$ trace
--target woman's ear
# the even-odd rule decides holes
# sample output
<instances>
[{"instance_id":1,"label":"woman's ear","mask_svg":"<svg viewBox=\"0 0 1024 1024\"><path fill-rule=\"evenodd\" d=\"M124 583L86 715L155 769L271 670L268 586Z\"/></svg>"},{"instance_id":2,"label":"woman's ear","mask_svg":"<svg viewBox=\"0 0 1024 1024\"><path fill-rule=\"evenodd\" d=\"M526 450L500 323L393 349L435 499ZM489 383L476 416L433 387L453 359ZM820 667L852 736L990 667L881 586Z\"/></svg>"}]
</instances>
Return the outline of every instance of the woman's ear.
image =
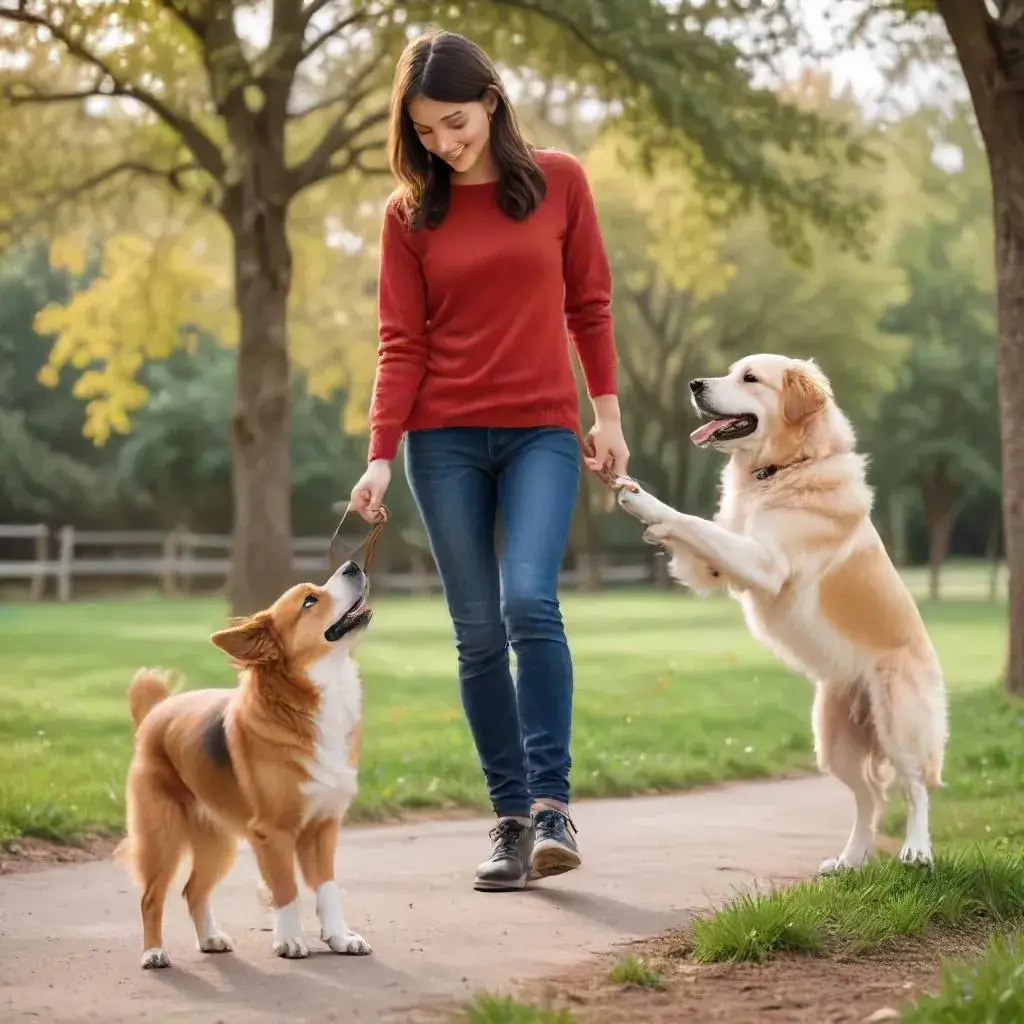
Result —
<instances>
[{"instance_id":1,"label":"woman's ear","mask_svg":"<svg viewBox=\"0 0 1024 1024\"><path fill-rule=\"evenodd\" d=\"M489 119L491 118L497 109L499 101L499 97L497 92L493 86L488 86L485 90L481 100Z\"/></svg>"}]
</instances>

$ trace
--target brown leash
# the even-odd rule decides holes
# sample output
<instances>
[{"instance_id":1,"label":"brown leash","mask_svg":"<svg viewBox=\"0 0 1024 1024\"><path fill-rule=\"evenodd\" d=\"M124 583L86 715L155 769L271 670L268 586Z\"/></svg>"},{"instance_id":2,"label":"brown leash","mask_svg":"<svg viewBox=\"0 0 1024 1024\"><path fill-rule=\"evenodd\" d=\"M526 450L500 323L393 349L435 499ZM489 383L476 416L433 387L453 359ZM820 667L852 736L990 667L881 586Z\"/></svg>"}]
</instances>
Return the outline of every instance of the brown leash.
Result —
<instances>
[{"instance_id":1,"label":"brown leash","mask_svg":"<svg viewBox=\"0 0 1024 1024\"><path fill-rule=\"evenodd\" d=\"M592 471L614 494L625 488L636 494L640 490L639 486L633 478L626 476L616 476L606 464L598 471ZM582 454L586 457L590 457L591 453L587 446L586 439L577 427L576 434Z\"/></svg>"},{"instance_id":2,"label":"brown leash","mask_svg":"<svg viewBox=\"0 0 1024 1024\"><path fill-rule=\"evenodd\" d=\"M354 560L359 551L363 549L363 572L369 576L370 565L376 545L389 517L386 506L382 504L379 508L379 514L376 522L372 524L366 538L351 552L346 560ZM351 509L349 504L335 529L329 545L328 554L332 572L337 569L341 562L335 558L335 548L339 534Z\"/></svg>"}]
</instances>

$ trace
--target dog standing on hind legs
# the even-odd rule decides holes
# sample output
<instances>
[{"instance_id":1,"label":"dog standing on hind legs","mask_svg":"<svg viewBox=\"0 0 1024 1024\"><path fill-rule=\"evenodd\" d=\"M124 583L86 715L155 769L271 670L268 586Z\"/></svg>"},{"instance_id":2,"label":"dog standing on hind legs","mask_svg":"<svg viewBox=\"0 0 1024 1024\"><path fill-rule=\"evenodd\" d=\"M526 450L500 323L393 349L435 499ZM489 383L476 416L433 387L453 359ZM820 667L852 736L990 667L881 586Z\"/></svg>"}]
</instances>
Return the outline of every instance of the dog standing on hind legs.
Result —
<instances>
[{"instance_id":1,"label":"dog standing on hind legs","mask_svg":"<svg viewBox=\"0 0 1024 1024\"><path fill-rule=\"evenodd\" d=\"M232 689L210 689L171 694L163 673L141 668L129 687L128 700L136 741L126 783L127 835L116 854L128 862L142 889L143 968L170 967L161 931L165 898L185 852L191 853L192 869L183 893L195 927L198 949L208 953L232 951L231 940L219 930L211 905L212 892L234 863L239 839L248 839L274 910L273 954L291 959L310 955L300 922L295 862L315 898L321 938L335 954L369 954L372 948L345 921L334 873L334 857L341 822L356 791L362 716L362 687L351 649L371 620L365 574L354 562L347 562L321 587L306 582L290 588L271 607L212 635L211 641L231 657L239 669L239 685Z\"/></svg>"},{"instance_id":2,"label":"dog standing on hind legs","mask_svg":"<svg viewBox=\"0 0 1024 1024\"><path fill-rule=\"evenodd\" d=\"M939 787L948 732L946 692L941 667L918 608L883 546L870 517L873 496L865 475L865 457L856 452L853 428L833 400L830 383L814 363L766 353L737 361L726 376L691 381L692 402L705 422L691 434L692 443L727 453L718 514L713 522L677 511L626 479L619 481L618 504L647 526L643 539L667 549L671 577L701 594L726 588L740 604L750 632L792 669L807 676L815 686L812 721L818 765L852 790L856 818L843 851L820 865L821 874L859 867L871 856L888 785L895 775L906 792L908 812L906 835L898 857L907 864L933 864L929 822L929 790Z\"/></svg>"}]
</instances>

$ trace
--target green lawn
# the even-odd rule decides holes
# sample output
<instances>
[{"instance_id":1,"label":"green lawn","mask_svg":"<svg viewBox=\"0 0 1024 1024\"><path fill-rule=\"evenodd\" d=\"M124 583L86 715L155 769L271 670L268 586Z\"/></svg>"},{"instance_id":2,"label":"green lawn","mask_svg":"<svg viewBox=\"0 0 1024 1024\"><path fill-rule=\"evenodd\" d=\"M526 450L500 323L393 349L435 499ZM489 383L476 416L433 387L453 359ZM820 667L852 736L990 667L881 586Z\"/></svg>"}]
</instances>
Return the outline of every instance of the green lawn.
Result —
<instances>
[{"instance_id":1,"label":"green lawn","mask_svg":"<svg viewBox=\"0 0 1024 1024\"><path fill-rule=\"evenodd\" d=\"M646 591L566 596L563 605L576 665L577 692L573 754L576 797L676 789L716 780L764 776L813 768L809 722L810 690L806 681L788 672L746 634L737 606L726 598L699 601L679 591ZM180 669L189 687L232 685L233 675L225 658L207 639L225 621L223 603L212 599L151 599L0 607L0 841L24 834L64 837L95 828L118 830L123 821L123 778L132 743L124 696L131 674L142 664ZM352 815L380 818L406 809L458 805L484 808L486 796L459 702L449 625L440 600L381 598L373 629L359 649L368 705L360 795ZM955 697L953 729L962 767L970 767L973 800L960 805L945 834L978 830L983 820L1008 839L1024 834L1020 816L1000 821L989 799L1009 800L1024 760L992 732L1008 713L990 692L1005 657L1005 605L985 603L985 571L968 568L950 572L950 600L924 609ZM956 767L948 772L955 786L964 784ZM924 584L919 573L911 579L917 593ZM1013 773L1003 760L1014 757Z\"/></svg>"}]
</instances>

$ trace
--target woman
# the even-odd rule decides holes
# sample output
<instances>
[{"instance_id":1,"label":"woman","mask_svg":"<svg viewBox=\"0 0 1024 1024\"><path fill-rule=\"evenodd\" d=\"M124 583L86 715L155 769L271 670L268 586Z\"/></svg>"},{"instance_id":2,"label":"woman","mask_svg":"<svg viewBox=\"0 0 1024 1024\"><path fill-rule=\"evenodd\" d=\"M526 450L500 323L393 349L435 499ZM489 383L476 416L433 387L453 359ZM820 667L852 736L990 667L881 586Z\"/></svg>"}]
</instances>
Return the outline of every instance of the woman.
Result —
<instances>
[{"instance_id":1,"label":"woman","mask_svg":"<svg viewBox=\"0 0 1024 1024\"><path fill-rule=\"evenodd\" d=\"M580 457L578 396L567 347L570 335L581 363L595 417L584 452L587 468L625 474L628 458L619 415L608 265L587 180L577 159L527 146L494 66L477 46L458 34L436 31L409 43L398 62L391 100L388 159L399 186L387 204L381 239L379 294L379 353L370 418L368 468L351 492L351 504L368 522L376 520L400 441L405 434L407 477L427 534L455 632L462 701L497 817L490 858L477 867L476 890L521 890L528 880L573 869L582 863L569 814L570 737L573 673L557 597L557 582L578 487ZM508 644L516 653L517 683L510 676Z\"/></svg>"}]
</instances>

